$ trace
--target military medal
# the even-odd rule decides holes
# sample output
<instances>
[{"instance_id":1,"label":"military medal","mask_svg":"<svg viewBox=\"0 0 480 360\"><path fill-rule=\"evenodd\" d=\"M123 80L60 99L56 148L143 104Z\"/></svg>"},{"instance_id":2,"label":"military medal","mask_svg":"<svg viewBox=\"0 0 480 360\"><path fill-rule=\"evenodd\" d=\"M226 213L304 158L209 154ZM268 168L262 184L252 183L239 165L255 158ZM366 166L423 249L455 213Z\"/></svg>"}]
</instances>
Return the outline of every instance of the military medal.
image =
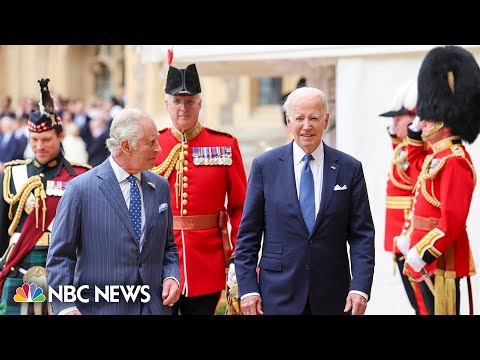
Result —
<instances>
[{"instance_id":1,"label":"military medal","mask_svg":"<svg viewBox=\"0 0 480 360\"><path fill-rule=\"evenodd\" d=\"M46 195L49 196L53 196L54 194L54 181L52 180L48 180L47 182L46 191Z\"/></svg>"},{"instance_id":2,"label":"military medal","mask_svg":"<svg viewBox=\"0 0 480 360\"><path fill-rule=\"evenodd\" d=\"M192 152L194 166L195 165L197 166L200 165L200 148L196 147L193 147Z\"/></svg>"},{"instance_id":3,"label":"military medal","mask_svg":"<svg viewBox=\"0 0 480 360\"><path fill-rule=\"evenodd\" d=\"M226 159L226 165L231 166L233 162L232 157L232 151L231 147L226 147L226 154L227 152Z\"/></svg>"}]
</instances>

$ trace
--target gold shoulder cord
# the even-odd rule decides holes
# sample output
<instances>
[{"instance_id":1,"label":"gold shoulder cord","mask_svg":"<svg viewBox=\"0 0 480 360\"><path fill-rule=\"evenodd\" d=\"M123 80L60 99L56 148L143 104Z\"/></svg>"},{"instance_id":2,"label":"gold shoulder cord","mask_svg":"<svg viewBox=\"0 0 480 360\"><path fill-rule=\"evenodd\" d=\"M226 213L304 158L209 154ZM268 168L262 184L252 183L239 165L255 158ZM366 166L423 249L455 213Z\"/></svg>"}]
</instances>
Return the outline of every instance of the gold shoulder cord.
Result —
<instances>
[{"instance_id":1,"label":"gold shoulder cord","mask_svg":"<svg viewBox=\"0 0 480 360\"><path fill-rule=\"evenodd\" d=\"M411 183L411 178L406 174L402 168L402 163L407 159L407 153L403 154L402 156L398 156L406 142L404 141L398 144L394 150L393 157L390 168L389 177L392 183L398 188L405 190L412 190L412 185L403 184L398 181L394 176L394 168L397 167L397 172L400 178L407 183Z\"/></svg>"},{"instance_id":2,"label":"gold shoulder cord","mask_svg":"<svg viewBox=\"0 0 480 360\"><path fill-rule=\"evenodd\" d=\"M6 166L4 174L3 189L4 200L10 205L8 217L12 222L8 230L8 234L12 236L19 223L28 198L33 190L35 198L36 226L38 229L38 222L39 200L41 199L43 204L42 211L42 229L44 232L45 226L45 220L47 208L45 203L46 195L44 187L40 175L36 175L29 178L15 196L10 192L11 172L12 166ZM13 207L18 202L19 204L14 217L13 215ZM12 163L8 165L18 165Z\"/></svg>"},{"instance_id":3,"label":"gold shoulder cord","mask_svg":"<svg viewBox=\"0 0 480 360\"><path fill-rule=\"evenodd\" d=\"M436 207L441 207L441 202L435 197L434 190L433 179L443 167L448 159L457 155L452 154L444 157L432 172L428 174L428 170L431 162L433 160L434 154L432 154L427 156L422 167L422 170L419 176L419 180L421 188L422 194L429 203ZM473 178L474 184L474 189L476 186L476 182L477 178L475 168L474 170L473 164L464 157L462 157L468 164L472 171ZM432 195L429 194L427 190L426 183L427 180L431 180L431 189Z\"/></svg>"},{"instance_id":4,"label":"gold shoulder cord","mask_svg":"<svg viewBox=\"0 0 480 360\"><path fill-rule=\"evenodd\" d=\"M180 143L174 146L165 160L161 164L157 166L152 168L151 171L159 175L163 174L164 178L168 179L172 172L174 167L177 170L175 186L176 198L176 206L178 209L178 198L180 195L180 183L183 178L183 171L184 153L182 150L182 144Z\"/></svg>"}]
</instances>

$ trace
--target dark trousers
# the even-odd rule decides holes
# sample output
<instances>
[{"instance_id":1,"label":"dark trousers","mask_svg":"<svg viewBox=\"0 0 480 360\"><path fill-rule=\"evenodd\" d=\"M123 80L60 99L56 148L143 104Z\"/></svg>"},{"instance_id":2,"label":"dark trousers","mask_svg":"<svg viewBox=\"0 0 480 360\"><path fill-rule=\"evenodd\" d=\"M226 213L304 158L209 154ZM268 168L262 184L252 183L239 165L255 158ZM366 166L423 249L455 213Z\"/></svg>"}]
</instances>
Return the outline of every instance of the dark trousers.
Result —
<instances>
[{"instance_id":1,"label":"dark trousers","mask_svg":"<svg viewBox=\"0 0 480 360\"><path fill-rule=\"evenodd\" d=\"M407 294L407 296L411 305L414 310L416 315L421 315L420 312L417 300L415 295L414 290L408 276L404 275L403 272L405 260L404 256L401 254L396 254L395 258L396 260L403 284ZM423 297L423 292L422 295Z\"/></svg>"},{"instance_id":2,"label":"dark trousers","mask_svg":"<svg viewBox=\"0 0 480 360\"><path fill-rule=\"evenodd\" d=\"M424 280L420 283L420 287L425 304L426 307L429 315L434 315L434 296L431 291L428 287ZM455 280L456 294L456 314L460 316L460 278L456 278ZM434 284L434 279L432 276L432 281Z\"/></svg>"},{"instance_id":3,"label":"dark trousers","mask_svg":"<svg viewBox=\"0 0 480 360\"><path fill-rule=\"evenodd\" d=\"M218 302L220 298L221 292L217 292L215 293L193 297L186 297L181 295L179 299L172 307L172 315L214 315Z\"/></svg>"}]
</instances>

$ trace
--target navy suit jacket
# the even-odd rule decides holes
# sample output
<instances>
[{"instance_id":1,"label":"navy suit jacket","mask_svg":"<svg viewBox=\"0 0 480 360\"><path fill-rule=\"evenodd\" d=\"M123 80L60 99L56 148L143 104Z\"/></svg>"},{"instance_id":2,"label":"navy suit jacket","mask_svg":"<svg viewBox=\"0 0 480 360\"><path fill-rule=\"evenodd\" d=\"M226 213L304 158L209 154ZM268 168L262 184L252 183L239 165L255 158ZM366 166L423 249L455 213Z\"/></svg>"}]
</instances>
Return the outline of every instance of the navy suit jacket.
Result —
<instances>
[{"instance_id":1,"label":"navy suit jacket","mask_svg":"<svg viewBox=\"0 0 480 360\"><path fill-rule=\"evenodd\" d=\"M77 289L82 285L88 285L88 290L81 291L82 296L89 299L88 304L77 301L73 304L59 301L54 296L52 302L54 313L75 305L82 314L127 314L136 315L142 313L142 306L148 305L152 314L171 314L171 308L163 305L161 296L163 280L167 277L175 277L178 281L180 277L177 247L174 242L173 229L173 219L170 200L170 190L167 180L148 171L141 173L141 184L146 221L143 247L141 251L135 236L134 230L122 192L108 159L102 164L70 181L57 209L47 261L47 278L49 285L57 291L60 285L74 285ZM95 286L104 291L106 285L149 285L150 299L149 304L142 304L140 300L145 297L140 293L135 302L125 300L120 292L119 303L95 302L94 294ZM155 187L149 186L151 182Z\"/></svg>"},{"instance_id":2,"label":"navy suit jacket","mask_svg":"<svg viewBox=\"0 0 480 360\"><path fill-rule=\"evenodd\" d=\"M235 261L236 274L239 287L239 296L253 292L261 293L264 314L302 314L309 296L312 314L342 314L349 290L358 290L370 295L374 270L374 226L369 205L367 190L361 163L351 156L324 144L324 160L323 181L320 208L311 236L302 217L296 189L293 160L293 142L269 151L254 159L250 173L244 209L236 244ZM256 270L263 235L263 244L258 276ZM347 189L334 191L336 184Z\"/></svg>"}]
</instances>

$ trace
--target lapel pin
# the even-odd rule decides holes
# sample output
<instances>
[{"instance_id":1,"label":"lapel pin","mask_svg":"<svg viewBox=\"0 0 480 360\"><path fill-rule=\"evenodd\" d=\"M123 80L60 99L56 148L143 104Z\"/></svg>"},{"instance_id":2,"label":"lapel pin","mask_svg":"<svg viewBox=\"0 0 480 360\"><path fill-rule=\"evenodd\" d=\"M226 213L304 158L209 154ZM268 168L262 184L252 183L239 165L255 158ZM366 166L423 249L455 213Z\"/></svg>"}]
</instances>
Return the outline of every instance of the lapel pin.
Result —
<instances>
[{"instance_id":1,"label":"lapel pin","mask_svg":"<svg viewBox=\"0 0 480 360\"><path fill-rule=\"evenodd\" d=\"M336 167L335 166L331 166L331 169L336 170Z\"/></svg>"},{"instance_id":2,"label":"lapel pin","mask_svg":"<svg viewBox=\"0 0 480 360\"><path fill-rule=\"evenodd\" d=\"M154 189L155 189L155 184L151 182L147 182L148 185Z\"/></svg>"}]
</instances>

